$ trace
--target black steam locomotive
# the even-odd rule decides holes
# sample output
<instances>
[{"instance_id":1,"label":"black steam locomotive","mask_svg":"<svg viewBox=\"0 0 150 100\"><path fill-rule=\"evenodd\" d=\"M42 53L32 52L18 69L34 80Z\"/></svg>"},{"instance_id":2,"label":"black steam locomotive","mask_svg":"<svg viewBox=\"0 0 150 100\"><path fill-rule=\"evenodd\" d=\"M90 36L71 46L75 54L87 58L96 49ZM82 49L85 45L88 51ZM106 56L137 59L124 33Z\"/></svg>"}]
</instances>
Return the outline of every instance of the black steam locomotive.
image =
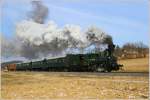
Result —
<instances>
[{"instance_id":1,"label":"black steam locomotive","mask_svg":"<svg viewBox=\"0 0 150 100\"><path fill-rule=\"evenodd\" d=\"M15 70L20 71L57 71L76 72L110 72L114 70L116 71L118 70L123 66L117 63L117 59L113 54L112 46L108 46L110 47L106 50L102 52L95 53L83 54L68 54L64 57L57 58L51 59L45 59L41 61L37 61L25 63L22 63L16 64L16 66Z\"/></svg>"}]
</instances>

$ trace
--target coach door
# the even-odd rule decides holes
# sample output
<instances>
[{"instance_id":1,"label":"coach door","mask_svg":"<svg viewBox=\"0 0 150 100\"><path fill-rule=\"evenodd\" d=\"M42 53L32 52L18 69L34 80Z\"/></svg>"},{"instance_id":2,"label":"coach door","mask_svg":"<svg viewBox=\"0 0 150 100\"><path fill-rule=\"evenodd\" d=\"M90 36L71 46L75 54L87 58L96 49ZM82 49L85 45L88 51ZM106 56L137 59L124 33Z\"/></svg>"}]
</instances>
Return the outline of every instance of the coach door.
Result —
<instances>
[{"instance_id":1,"label":"coach door","mask_svg":"<svg viewBox=\"0 0 150 100\"><path fill-rule=\"evenodd\" d=\"M83 55L81 55L79 56L80 60L80 66L83 66L84 64L84 59Z\"/></svg>"}]
</instances>

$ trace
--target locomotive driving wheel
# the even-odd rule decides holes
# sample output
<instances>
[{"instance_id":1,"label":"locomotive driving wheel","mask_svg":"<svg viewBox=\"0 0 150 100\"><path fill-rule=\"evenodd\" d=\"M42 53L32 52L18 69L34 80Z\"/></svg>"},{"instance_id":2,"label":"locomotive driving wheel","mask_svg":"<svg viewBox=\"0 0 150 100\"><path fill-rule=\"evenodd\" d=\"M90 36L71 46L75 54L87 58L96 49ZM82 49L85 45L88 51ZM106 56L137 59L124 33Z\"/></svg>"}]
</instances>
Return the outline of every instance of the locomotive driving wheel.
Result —
<instances>
[{"instance_id":1,"label":"locomotive driving wheel","mask_svg":"<svg viewBox=\"0 0 150 100\"><path fill-rule=\"evenodd\" d=\"M104 65L97 65L96 71L99 72L105 72L105 70L103 66Z\"/></svg>"},{"instance_id":2,"label":"locomotive driving wheel","mask_svg":"<svg viewBox=\"0 0 150 100\"><path fill-rule=\"evenodd\" d=\"M108 72L111 72L112 70L113 69L109 68L105 70Z\"/></svg>"},{"instance_id":3,"label":"locomotive driving wheel","mask_svg":"<svg viewBox=\"0 0 150 100\"><path fill-rule=\"evenodd\" d=\"M97 72L105 72L105 69L103 68L98 67L97 70Z\"/></svg>"}]
</instances>

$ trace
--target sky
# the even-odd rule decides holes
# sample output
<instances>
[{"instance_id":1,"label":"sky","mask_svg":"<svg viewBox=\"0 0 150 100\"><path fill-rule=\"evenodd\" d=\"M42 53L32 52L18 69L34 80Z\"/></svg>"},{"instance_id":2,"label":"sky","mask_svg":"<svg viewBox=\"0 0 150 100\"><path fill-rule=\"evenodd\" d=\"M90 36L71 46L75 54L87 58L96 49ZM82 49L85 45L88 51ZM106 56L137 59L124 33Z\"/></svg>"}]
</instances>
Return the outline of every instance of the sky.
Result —
<instances>
[{"instance_id":1,"label":"sky","mask_svg":"<svg viewBox=\"0 0 150 100\"><path fill-rule=\"evenodd\" d=\"M92 25L99 27L101 29L112 36L113 38L114 43L121 46L126 43L129 42L142 42L147 45L149 44L148 23L148 4L149 0L42 0L45 5L49 8L49 15L45 23L49 22L48 21L48 20L52 20L56 22L60 28L67 24L73 24L81 26L83 30ZM31 0L5 0L2 2L1 25L1 34L10 39L14 37L15 35L15 30L16 24L22 21L23 20L27 19L27 13L32 10L31 9Z\"/></svg>"}]
</instances>

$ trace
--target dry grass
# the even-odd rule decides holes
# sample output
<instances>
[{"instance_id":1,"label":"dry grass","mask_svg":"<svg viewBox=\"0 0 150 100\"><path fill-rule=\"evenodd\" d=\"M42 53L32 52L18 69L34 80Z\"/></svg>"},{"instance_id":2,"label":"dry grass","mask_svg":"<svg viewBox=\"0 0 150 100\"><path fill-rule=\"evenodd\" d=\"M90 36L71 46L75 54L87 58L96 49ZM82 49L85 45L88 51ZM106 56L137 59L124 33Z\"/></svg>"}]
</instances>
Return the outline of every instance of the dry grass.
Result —
<instances>
[{"instance_id":1,"label":"dry grass","mask_svg":"<svg viewBox=\"0 0 150 100\"><path fill-rule=\"evenodd\" d=\"M86 100L91 98L106 99L124 99L126 100L130 98L137 99L148 99L148 77L144 77L120 76L105 76L89 77L69 76L60 76L62 75L58 73L38 72L2 72L2 98L5 99L16 99L20 100L23 99L42 99L59 98L64 98L64 100L68 98L78 98ZM79 99L74 99L77 100Z\"/></svg>"},{"instance_id":2,"label":"dry grass","mask_svg":"<svg viewBox=\"0 0 150 100\"><path fill-rule=\"evenodd\" d=\"M117 62L124 65L124 67L123 68L125 72L149 72L149 58L147 57L148 58L144 58L132 59L120 60Z\"/></svg>"}]
</instances>

